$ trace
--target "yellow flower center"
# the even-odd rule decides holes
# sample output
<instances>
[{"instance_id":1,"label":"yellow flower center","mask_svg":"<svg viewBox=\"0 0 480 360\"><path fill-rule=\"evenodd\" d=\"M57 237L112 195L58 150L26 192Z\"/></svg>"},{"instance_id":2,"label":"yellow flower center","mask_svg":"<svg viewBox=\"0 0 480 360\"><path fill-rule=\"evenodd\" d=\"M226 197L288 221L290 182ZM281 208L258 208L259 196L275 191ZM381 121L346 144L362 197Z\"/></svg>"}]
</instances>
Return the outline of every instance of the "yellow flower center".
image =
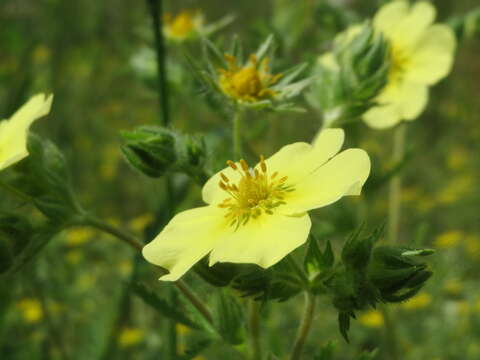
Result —
<instances>
[{"instance_id":1,"label":"yellow flower center","mask_svg":"<svg viewBox=\"0 0 480 360\"><path fill-rule=\"evenodd\" d=\"M170 13L165 16L165 22L167 26L168 30L172 37L180 38L184 38L190 35L195 29L195 21L194 21L196 13L191 11L183 11L173 18Z\"/></svg>"},{"instance_id":2,"label":"yellow flower center","mask_svg":"<svg viewBox=\"0 0 480 360\"><path fill-rule=\"evenodd\" d=\"M226 54L225 57L228 65L228 69L219 69L220 76L219 81L220 88L228 96L238 101L253 102L271 98L275 96L276 92L269 87L273 85L279 80L282 74L272 75L269 71L268 59L266 58L259 64L255 55L251 55L249 62L246 66L240 68L237 64L237 59L233 56Z\"/></svg>"},{"instance_id":3,"label":"yellow flower center","mask_svg":"<svg viewBox=\"0 0 480 360\"><path fill-rule=\"evenodd\" d=\"M245 225L251 218L258 218L262 213L273 214L273 210L277 207L285 203L284 199L286 193L296 190L291 186L286 184L287 176L279 177L278 171L271 174L268 173L267 166L263 156L260 156L260 170L256 168L250 168L245 160L240 160L240 167L230 160L227 163L231 168L239 173L241 177L237 184L233 184L229 178L223 173L220 174L222 180L219 183L220 188L230 196L217 206L227 209L225 217L231 221L230 225L237 228L241 225Z\"/></svg>"},{"instance_id":4,"label":"yellow flower center","mask_svg":"<svg viewBox=\"0 0 480 360\"><path fill-rule=\"evenodd\" d=\"M396 83L402 80L408 66L409 58L405 51L396 47L392 45L390 53L390 58L391 64L389 74L389 83Z\"/></svg>"}]
</instances>

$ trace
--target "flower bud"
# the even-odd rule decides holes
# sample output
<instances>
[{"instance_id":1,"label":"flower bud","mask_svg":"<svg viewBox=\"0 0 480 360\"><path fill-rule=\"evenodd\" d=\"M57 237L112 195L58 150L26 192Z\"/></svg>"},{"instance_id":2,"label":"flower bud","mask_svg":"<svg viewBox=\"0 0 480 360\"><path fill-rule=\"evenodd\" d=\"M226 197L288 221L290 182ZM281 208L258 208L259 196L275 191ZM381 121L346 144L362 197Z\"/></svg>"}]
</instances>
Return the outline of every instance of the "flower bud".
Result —
<instances>
[{"instance_id":1,"label":"flower bud","mask_svg":"<svg viewBox=\"0 0 480 360\"><path fill-rule=\"evenodd\" d=\"M131 132L126 131L121 134L126 143L122 147L122 151L125 157L130 164L145 175L156 178L160 177L173 168L177 159L175 148L176 140L174 134L169 130L159 127L151 127L143 126Z\"/></svg>"}]
</instances>

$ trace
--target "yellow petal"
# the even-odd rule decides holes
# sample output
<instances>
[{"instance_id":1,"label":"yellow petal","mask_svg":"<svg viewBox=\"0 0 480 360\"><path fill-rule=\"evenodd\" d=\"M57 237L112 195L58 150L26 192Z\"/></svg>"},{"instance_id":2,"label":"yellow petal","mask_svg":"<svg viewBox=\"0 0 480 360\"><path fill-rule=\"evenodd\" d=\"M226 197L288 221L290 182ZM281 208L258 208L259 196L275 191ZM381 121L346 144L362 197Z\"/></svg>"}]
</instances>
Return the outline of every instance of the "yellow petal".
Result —
<instances>
[{"instance_id":1,"label":"yellow petal","mask_svg":"<svg viewBox=\"0 0 480 360\"><path fill-rule=\"evenodd\" d=\"M374 21L374 27L379 30L389 39L393 41L394 45L404 48L408 48L412 49L417 41L422 35L425 30L433 23L436 15L436 10L430 3L422 1L416 3L408 10L408 4L402 0L385 6L386 10L383 12L383 7L379 12Z\"/></svg>"},{"instance_id":2,"label":"yellow petal","mask_svg":"<svg viewBox=\"0 0 480 360\"><path fill-rule=\"evenodd\" d=\"M285 199L286 204L279 208L280 212L292 214L301 213L328 205L347 195L359 195L364 184L370 172L370 160L368 155L364 150L358 149L349 149L342 152L336 156L302 181L295 185L295 191L291 192Z\"/></svg>"},{"instance_id":3,"label":"yellow petal","mask_svg":"<svg viewBox=\"0 0 480 360\"><path fill-rule=\"evenodd\" d=\"M210 255L210 265L220 262L245 263L253 263L265 268L272 266L292 251L304 243L307 239L310 230L311 224L310 218L307 214L297 217L284 216L280 214L267 215L263 213L259 218L250 220L246 225L240 227L227 238L216 245Z\"/></svg>"},{"instance_id":4,"label":"yellow petal","mask_svg":"<svg viewBox=\"0 0 480 360\"><path fill-rule=\"evenodd\" d=\"M296 143L285 146L272 156L266 160L267 168L271 175L277 170L280 176L288 176L289 183L294 183L302 179L307 175L312 172L336 154L340 150L344 140L344 131L341 129L324 129L318 136L313 146L307 143ZM230 167L226 167L209 179L202 189L203 200L209 204L217 204L229 196L218 185L221 180L221 173L228 177L231 183L237 184L240 179L240 173L234 170Z\"/></svg>"},{"instance_id":5,"label":"yellow petal","mask_svg":"<svg viewBox=\"0 0 480 360\"><path fill-rule=\"evenodd\" d=\"M422 35L416 45L416 49L412 52L406 75L406 80L430 85L434 84L446 76L450 71L452 66L456 44L456 40L453 32L448 26L442 25L435 25L428 28Z\"/></svg>"},{"instance_id":6,"label":"yellow petal","mask_svg":"<svg viewBox=\"0 0 480 360\"><path fill-rule=\"evenodd\" d=\"M397 25L408 15L409 5L407 1L393 1L383 6L382 6L375 16L373 22L374 26L376 29L385 33L389 31Z\"/></svg>"},{"instance_id":7,"label":"yellow petal","mask_svg":"<svg viewBox=\"0 0 480 360\"><path fill-rule=\"evenodd\" d=\"M378 129L383 129L391 127L403 120L414 120L422 113L426 106L428 101L428 86L406 81L402 81L395 84L392 84L385 89L377 99L380 105L372 108L363 115L363 119L370 127Z\"/></svg>"},{"instance_id":8,"label":"yellow petal","mask_svg":"<svg viewBox=\"0 0 480 360\"><path fill-rule=\"evenodd\" d=\"M28 130L33 121L49 113L53 99L53 94L47 97L43 94L39 94L34 96L15 113L10 119L0 122L0 170L1 170L19 161L29 154L26 147Z\"/></svg>"},{"instance_id":9,"label":"yellow petal","mask_svg":"<svg viewBox=\"0 0 480 360\"><path fill-rule=\"evenodd\" d=\"M175 216L155 239L144 247L142 253L145 259L151 263L161 266L169 270L170 273L161 277L161 280L174 281L178 279L198 261L203 257L209 253L218 241L225 237L225 232L231 232L231 227L228 226L224 217L226 211L215 206L208 206L204 207L191 209L180 213Z\"/></svg>"},{"instance_id":10,"label":"yellow petal","mask_svg":"<svg viewBox=\"0 0 480 360\"><path fill-rule=\"evenodd\" d=\"M344 130L337 128L325 129L318 134L312 145L305 143L296 143L285 146L272 156L266 160L267 168L270 173L279 172L279 176L288 176L288 184L295 184L316 170L340 151L344 141Z\"/></svg>"}]
</instances>

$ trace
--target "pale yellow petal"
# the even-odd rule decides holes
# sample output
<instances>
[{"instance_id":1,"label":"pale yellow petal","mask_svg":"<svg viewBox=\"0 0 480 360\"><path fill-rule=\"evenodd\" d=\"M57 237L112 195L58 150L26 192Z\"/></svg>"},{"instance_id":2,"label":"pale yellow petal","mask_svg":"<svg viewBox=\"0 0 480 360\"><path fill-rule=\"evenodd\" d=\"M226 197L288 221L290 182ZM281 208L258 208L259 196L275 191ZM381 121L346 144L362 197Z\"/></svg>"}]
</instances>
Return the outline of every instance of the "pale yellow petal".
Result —
<instances>
[{"instance_id":1,"label":"pale yellow petal","mask_svg":"<svg viewBox=\"0 0 480 360\"><path fill-rule=\"evenodd\" d=\"M387 129L392 127L399 123L402 120L396 104L381 104L370 109L363 115L363 119L366 124L372 128L377 129Z\"/></svg>"},{"instance_id":2,"label":"pale yellow petal","mask_svg":"<svg viewBox=\"0 0 480 360\"><path fill-rule=\"evenodd\" d=\"M285 146L272 156L266 160L267 168L270 173L278 172L280 176L288 176L288 184L294 184L302 180L321 166L340 151L344 141L344 130L337 128L331 129L326 129L320 132L312 145L305 143L296 143Z\"/></svg>"},{"instance_id":3,"label":"pale yellow petal","mask_svg":"<svg viewBox=\"0 0 480 360\"><path fill-rule=\"evenodd\" d=\"M295 186L295 190L288 195L285 199L286 204L278 208L280 212L292 214L301 213L328 205L347 195L359 195L364 184L370 172L370 160L368 155L364 150L358 149L348 149L339 154Z\"/></svg>"},{"instance_id":4,"label":"pale yellow petal","mask_svg":"<svg viewBox=\"0 0 480 360\"><path fill-rule=\"evenodd\" d=\"M392 1L381 7L375 16L373 22L375 28L380 31L386 33L392 30L397 25L407 16L409 9L409 5L407 1Z\"/></svg>"},{"instance_id":5,"label":"pale yellow petal","mask_svg":"<svg viewBox=\"0 0 480 360\"><path fill-rule=\"evenodd\" d=\"M382 21L379 30L389 39L393 41L393 45L399 47L412 50L416 43L423 33L433 22L436 15L436 11L433 5L427 2L422 1L414 4L406 14L404 11L404 5L398 5L399 14L395 15L391 15L392 21L390 25L388 24L387 17Z\"/></svg>"},{"instance_id":6,"label":"pale yellow petal","mask_svg":"<svg viewBox=\"0 0 480 360\"><path fill-rule=\"evenodd\" d=\"M0 170L1 170L19 161L28 155L27 146L27 140L28 130L33 121L47 114L50 110L51 105L53 98L53 94L47 97L43 94L39 94L34 96L25 104L8 120L3 120L0 124Z\"/></svg>"},{"instance_id":7,"label":"pale yellow petal","mask_svg":"<svg viewBox=\"0 0 480 360\"><path fill-rule=\"evenodd\" d=\"M230 167L226 167L211 177L205 184L202 190L202 197L204 202L208 204L217 204L221 202L230 196L224 191L220 188L219 184L222 179L220 174L224 174L229 179L230 183L234 184L238 184L241 177L240 173L234 170ZM240 168L240 165L237 161L236 165Z\"/></svg>"},{"instance_id":8,"label":"pale yellow petal","mask_svg":"<svg viewBox=\"0 0 480 360\"><path fill-rule=\"evenodd\" d=\"M419 117L426 107L428 100L428 87L423 85L419 85L414 83L406 82L402 89L401 96L398 100L400 109L402 116L405 120L414 120Z\"/></svg>"},{"instance_id":9,"label":"pale yellow petal","mask_svg":"<svg viewBox=\"0 0 480 360\"><path fill-rule=\"evenodd\" d=\"M454 58L454 54L456 46L456 41L454 33L448 26L442 25L433 25L426 30L418 41L416 45L415 51L412 51L406 74L406 81L421 83L430 85L434 84L446 76L451 70Z\"/></svg>"},{"instance_id":10,"label":"pale yellow petal","mask_svg":"<svg viewBox=\"0 0 480 360\"><path fill-rule=\"evenodd\" d=\"M210 265L220 262L245 263L253 263L265 268L272 266L292 251L304 243L307 239L311 226L311 222L307 213L302 216L294 217L285 216L276 213L272 215L262 214L258 219L252 219L245 225L241 226L227 238L216 245L210 255Z\"/></svg>"},{"instance_id":11,"label":"pale yellow petal","mask_svg":"<svg viewBox=\"0 0 480 360\"><path fill-rule=\"evenodd\" d=\"M155 239L144 247L142 253L145 259L151 263L161 266L169 270L170 273L161 277L161 280L174 281L178 279L203 257L208 254L217 243L224 238L226 233L231 232L231 227L228 226L224 217L225 210L214 206L203 207L191 209L180 213L175 216Z\"/></svg>"}]
</instances>

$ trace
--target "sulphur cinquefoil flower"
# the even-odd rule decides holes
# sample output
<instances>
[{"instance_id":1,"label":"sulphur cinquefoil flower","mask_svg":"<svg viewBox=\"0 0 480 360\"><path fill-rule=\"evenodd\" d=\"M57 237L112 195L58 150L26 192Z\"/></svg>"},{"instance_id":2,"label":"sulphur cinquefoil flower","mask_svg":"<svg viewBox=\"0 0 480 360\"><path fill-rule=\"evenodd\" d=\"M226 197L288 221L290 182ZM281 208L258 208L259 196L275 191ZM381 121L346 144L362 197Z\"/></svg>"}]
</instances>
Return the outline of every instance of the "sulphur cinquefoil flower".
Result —
<instances>
[{"instance_id":1,"label":"sulphur cinquefoil flower","mask_svg":"<svg viewBox=\"0 0 480 360\"><path fill-rule=\"evenodd\" d=\"M364 121L373 128L386 128L391 127L403 120L410 121L415 119L420 115L427 105L429 87L448 75L452 66L456 42L453 31L447 25L433 24L436 16L436 10L431 3L422 1L411 5L407 1L399 0L384 5L376 15L373 21L374 28L384 36L390 46L390 68L387 85L377 98L378 106L371 108L363 117Z\"/></svg>"},{"instance_id":2,"label":"sulphur cinquefoil flower","mask_svg":"<svg viewBox=\"0 0 480 360\"><path fill-rule=\"evenodd\" d=\"M307 240L311 225L307 211L328 205L347 195L359 195L370 171L370 160L365 151L358 149L349 149L337 154L343 145L344 133L342 129L327 129L321 133L312 145L300 142L288 145L266 160L262 155L258 164L251 168L243 159L238 162L229 161L228 166L208 180L202 191L203 199L208 205L179 213L172 219L158 236L143 248L143 256L150 262L168 269L169 273L160 279L174 281L180 277L202 258L209 254L210 265L220 262L253 263L265 268L272 266Z\"/></svg>"},{"instance_id":3,"label":"sulphur cinquefoil flower","mask_svg":"<svg viewBox=\"0 0 480 360\"><path fill-rule=\"evenodd\" d=\"M30 126L35 120L48 114L50 110L51 104L53 99L53 95L47 96L44 94L37 94L31 98L18 110L14 114L10 119L0 120L0 171L28 156L27 145L28 130Z\"/></svg>"},{"instance_id":4,"label":"sulphur cinquefoil flower","mask_svg":"<svg viewBox=\"0 0 480 360\"><path fill-rule=\"evenodd\" d=\"M205 23L205 19L203 13L199 10L183 10L178 13L179 14L173 15L169 13L165 14L163 30L165 37L169 40L176 42L183 42L187 40L201 36L207 36L229 24L233 20L232 16L228 15L215 22L208 24Z\"/></svg>"}]
</instances>

